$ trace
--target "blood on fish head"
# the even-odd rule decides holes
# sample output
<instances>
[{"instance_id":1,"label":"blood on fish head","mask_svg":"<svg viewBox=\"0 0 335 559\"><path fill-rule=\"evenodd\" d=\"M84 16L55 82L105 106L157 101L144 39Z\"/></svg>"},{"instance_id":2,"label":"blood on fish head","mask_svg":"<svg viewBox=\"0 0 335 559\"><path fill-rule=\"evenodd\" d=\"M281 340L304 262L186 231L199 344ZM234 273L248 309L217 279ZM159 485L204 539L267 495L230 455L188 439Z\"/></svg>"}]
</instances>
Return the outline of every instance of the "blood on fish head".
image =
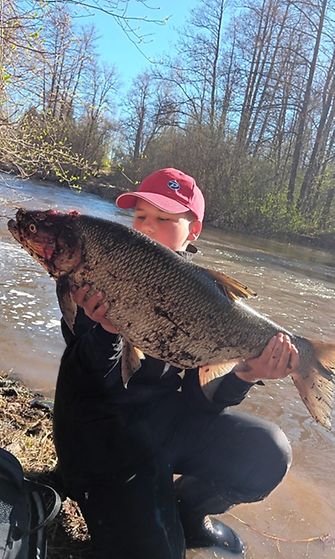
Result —
<instances>
[{"instance_id":1,"label":"blood on fish head","mask_svg":"<svg viewBox=\"0 0 335 559\"><path fill-rule=\"evenodd\" d=\"M52 276L57 277L68 273L76 267L77 267L81 260L81 243L73 228L74 221L79 214L77 211L70 211L67 215L56 210L49 210L43 211L35 210L31 211L20 208L16 214L16 221L11 219L8 223L8 229L25 250L39 262Z\"/></svg>"}]
</instances>

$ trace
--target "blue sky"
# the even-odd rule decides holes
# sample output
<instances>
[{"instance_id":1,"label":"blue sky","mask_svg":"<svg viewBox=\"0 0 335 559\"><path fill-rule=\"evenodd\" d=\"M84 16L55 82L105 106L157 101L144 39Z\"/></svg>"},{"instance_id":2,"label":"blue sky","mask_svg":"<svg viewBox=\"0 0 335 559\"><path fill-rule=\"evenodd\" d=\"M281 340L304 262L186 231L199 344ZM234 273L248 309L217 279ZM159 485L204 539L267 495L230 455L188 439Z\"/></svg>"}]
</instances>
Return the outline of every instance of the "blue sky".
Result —
<instances>
[{"instance_id":1,"label":"blue sky","mask_svg":"<svg viewBox=\"0 0 335 559\"><path fill-rule=\"evenodd\" d=\"M92 21L95 25L99 36L98 49L101 59L105 62L115 64L119 71L122 82L127 86L132 78L150 65L145 57L127 37L111 16L96 12L92 17L81 19L80 23L83 24ZM145 14L148 18L163 19L170 16L165 25L159 25L152 23L139 23L134 25L141 25L142 34L146 34L146 38L139 46L148 58L157 59L164 52L168 52L173 46L177 39L176 29L181 27L185 22L192 8L198 4L197 0L148 0L148 4L156 9L146 10ZM130 13L138 16L144 14L144 9L138 4L136 10ZM135 7L135 3L129 3Z\"/></svg>"}]
</instances>

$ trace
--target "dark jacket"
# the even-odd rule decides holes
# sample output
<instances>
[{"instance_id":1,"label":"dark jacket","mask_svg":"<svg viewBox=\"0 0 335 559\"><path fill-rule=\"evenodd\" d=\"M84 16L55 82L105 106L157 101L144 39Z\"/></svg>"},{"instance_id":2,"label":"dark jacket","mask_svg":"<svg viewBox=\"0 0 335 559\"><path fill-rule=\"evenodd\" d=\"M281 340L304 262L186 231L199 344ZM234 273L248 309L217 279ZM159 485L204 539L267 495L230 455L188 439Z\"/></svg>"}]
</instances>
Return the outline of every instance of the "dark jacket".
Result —
<instances>
[{"instance_id":1,"label":"dark jacket","mask_svg":"<svg viewBox=\"0 0 335 559\"><path fill-rule=\"evenodd\" d=\"M226 407L239 404L244 398L253 384L242 381L232 372L224 376L215 394L214 401L210 403L199 388L198 369L190 369L185 372L181 369L149 356L142 360L142 367L130 378L126 389L123 385L121 377L121 357L122 343L120 335L108 333L100 325L93 322L79 309L76 318L73 335L62 318L62 332L67 346L62 359L61 368L71 369L71 377L75 387L82 392L89 391L103 391L105 397L110 393L113 405L145 404L169 392L181 389L209 411L219 412Z\"/></svg>"},{"instance_id":2,"label":"dark jacket","mask_svg":"<svg viewBox=\"0 0 335 559\"><path fill-rule=\"evenodd\" d=\"M93 322L79 309L76 317L73 334L62 319L62 331L67 347L62 358L57 382L54 412L54 438L64 485L67 489L69 496L76 498L76 491L83 491L95 484L109 483L116 479L123 479L141 462L150 460L155 446L150 441L152 433L151 410L158 411L159 419L163 424L173 419L181 397L185 406L212 414L221 412L225 407L239 404L244 398L252 385L241 380L232 372L224 376L215 393L212 401L208 400L200 388L198 369L182 370L146 355L141 362L141 368L130 378L125 389L121 376L122 341L120 335L108 333L100 325ZM189 252L180 253L182 257L191 258L194 249Z\"/></svg>"},{"instance_id":3,"label":"dark jacket","mask_svg":"<svg viewBox=\"0 0 335 559\"><path fill-rule=\"evenodd\" d=\"M223 408L240 403L252 385L241 380L232 372L223 377L213 402L209 402L200 388L197 369L184 371L148 356L142 362L142 366L130 379L125 389L121 377L120 336L109 333L86 317L83 311L79 309L75 325L75 334L71 333L63 321L62 330L67 346L62 358L57 382L54 411L54 439L64 485L69 495L76 499L76 492L95 484L108 483L115 478L127 476L139 460L146 460L152 451L147 444L147 433L143 416L150 414L150 408L164 404L163 408L172 416L177 393L181 390L186 405L200 407L210 414L220 412ZM168 398L171 406L166 408Z\"/></svg>"}]
</instances>

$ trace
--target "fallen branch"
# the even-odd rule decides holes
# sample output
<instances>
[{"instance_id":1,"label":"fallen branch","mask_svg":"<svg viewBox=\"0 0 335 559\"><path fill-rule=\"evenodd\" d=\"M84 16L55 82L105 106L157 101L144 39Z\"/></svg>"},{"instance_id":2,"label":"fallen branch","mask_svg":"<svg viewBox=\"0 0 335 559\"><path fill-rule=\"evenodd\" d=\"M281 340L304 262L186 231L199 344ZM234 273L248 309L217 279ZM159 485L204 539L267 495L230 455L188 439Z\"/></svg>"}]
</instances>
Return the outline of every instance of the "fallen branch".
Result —
<instances>
[{"instance_id":1,"label":"fallen branch","mask_svg":"<svg viewBox=\"0 0 335 559\"><path fill-rule=\"evenodd\" d=\"M252 525L231 513L226 513L233 518L249 528L253 531L259 534L268 539L274 540L278 542L287 543L309 543L313 542L318 541L324 544L329 543L335 543L335 537L328 534L323 534L306 538L286 538L271 534L268 533L253 527Z\"/></svg>"}]
</instances>

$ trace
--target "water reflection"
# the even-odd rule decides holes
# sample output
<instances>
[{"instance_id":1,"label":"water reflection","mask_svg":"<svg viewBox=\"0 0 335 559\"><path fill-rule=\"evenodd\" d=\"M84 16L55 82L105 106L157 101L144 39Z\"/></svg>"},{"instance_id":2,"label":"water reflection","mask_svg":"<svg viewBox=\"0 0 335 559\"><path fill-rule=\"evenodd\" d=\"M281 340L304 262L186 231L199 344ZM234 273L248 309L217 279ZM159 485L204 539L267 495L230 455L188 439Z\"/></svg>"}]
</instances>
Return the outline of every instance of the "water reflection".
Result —
<instances>
[{"instance_id":1,"label":"water reflection","mask_svg":"<svg viewBox=\"0 0 335 559\"><path fill-rule=\"evenodd\" d=\"M94 196L66 189L55 189L53 185L36 184L32 181L23 181L7 175L0 175L0 283L1 287L0 298L0 317L2 324L0 339L0 369L14 372L24 379L26 383L36 389L52 394L54 390L60 357L64 349L64 345L59 328L60 314L56 298L54 281L49 278L44 270L22 249L13 240L7 229L7 219L13 218L18 207L33 209L39 208L43 209L54 208L62 210L77 209L83 213L93 212L101 217L117 220L130 224L129 216L123 216L116 210L115 206Z\"/></svg>"},{"instance_id":2,"label":"water reflection","mask_svg":"<svg viewBox=\"0 0 335 559\"><path fill-rule=\"evenodd\" d=\"M206 231L203 238L198 244L202 254L198 259L201 264L223 270L227 273L238 278L257 292L258 298L249 303L255 308L290 330L309 336L331 341L333 337L335 323L334 308L334 275L329 262L333 262L335 256L329 253L325 259L325 251L314 251L314 260L307 265L305 261L297 260L296 246L291 254L292 246L283 245L282 251L287 250L289 254L286 258L278 257L264 253L260 256L245 248L241 248L241 239L236 247L232 247L230 235L228 239L229 249L226 248L226 235L220 232ZM265 241L269 250L275 241ZM300 246L300 253L305 255L305 248ZM307 254L309 259L311 249L307 248Z\"/></svg>"}]
</instances>

